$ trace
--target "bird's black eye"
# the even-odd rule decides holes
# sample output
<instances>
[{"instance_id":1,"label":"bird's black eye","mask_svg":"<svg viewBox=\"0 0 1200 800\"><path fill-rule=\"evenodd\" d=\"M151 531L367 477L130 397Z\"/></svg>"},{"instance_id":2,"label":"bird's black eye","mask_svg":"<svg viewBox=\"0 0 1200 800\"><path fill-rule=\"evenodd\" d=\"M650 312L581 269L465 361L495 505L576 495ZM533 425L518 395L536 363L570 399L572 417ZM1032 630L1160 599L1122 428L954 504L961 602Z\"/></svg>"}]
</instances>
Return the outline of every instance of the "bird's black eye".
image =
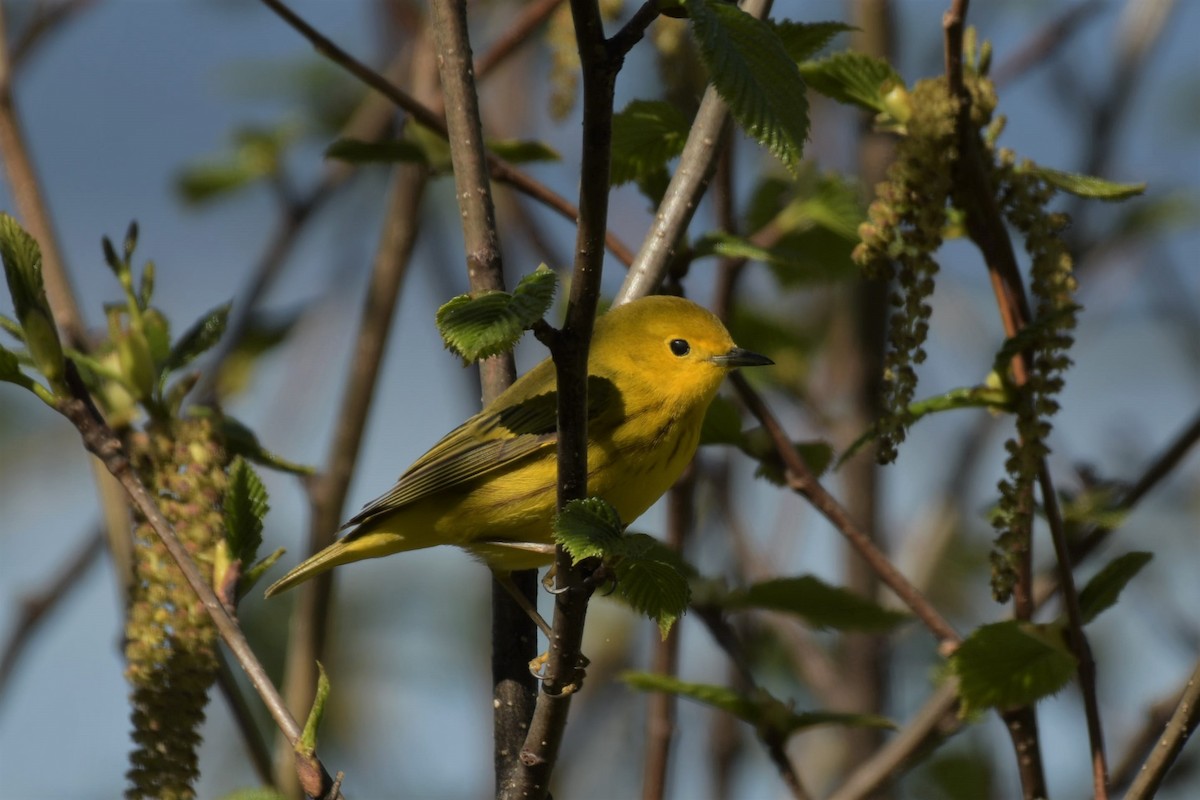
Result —
<instances>
[{"instance_id":1,"label":"bird's black eye","mask_svg":"<svg viewBox=\"0 0 1200 800\"><path fill-rule=\"evenodd\" d=\"M669 344L670 349L674 355L681 357L687 355L690 351L690 345L685 339L672 339Z\"/></svg>"}]
</instances>

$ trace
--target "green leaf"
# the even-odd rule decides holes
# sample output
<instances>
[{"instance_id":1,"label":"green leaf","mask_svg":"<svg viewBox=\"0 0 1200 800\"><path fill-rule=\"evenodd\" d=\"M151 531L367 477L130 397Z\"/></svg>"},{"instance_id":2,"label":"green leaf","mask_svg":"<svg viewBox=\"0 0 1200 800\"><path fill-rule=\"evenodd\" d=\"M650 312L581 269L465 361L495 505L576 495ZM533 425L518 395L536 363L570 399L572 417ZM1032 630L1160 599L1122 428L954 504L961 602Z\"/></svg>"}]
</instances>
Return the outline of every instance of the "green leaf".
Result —
<instances>
[{"instance_id":1,"label":"green leaf","mask_svg":"<svg viewBox=\"0 0 1200 800\"><path fill-rule=\"evenodd\" d=\"M139 283L137 298L138 307L143 311L148 309L151 303L155 286L156 269L153 261L148 261L143 268ZM127 246L127 252L130 250ZM127 237L127 245L129 241Z\"/></svg>"},{"instance_id":2,"label":"green leaf","mask_svg":"<svg viewBox=\"0 0 1200 800\"><path fill-rule=\"evenodd\" d=\"M644 691L657 691L684 697L724 711L750 724L761 732L770 731L784 737L802 729L821 725L836 724L856 727L895 728L894 724L884 718L869 715L816 712L796 713L790 707L763 690L758 690L753 696L740 693L726 687L682 681L672 676L641 672L624 672L618 677L632 688Z\"/></svg>"},{"instance_id":3,"label":"green leaf","mask_svg":"<svg viewBox=\"0 0 1200 800\"><path fill-rule=\"evenodd\" d=\"M314 700L301 735L297 740L294 746L295 752L306 758L311 758L315 751L317 742L317 730L321 721L330 690L330 683L322 664L317 661L318 671L318 683Z\"/></svg>"},{"instance_id":4,"label":"green leaf","mask_svg":"<svg viewBox=\"0 0 1200 800\"><path fill-rule=\"evenodd\" d=\"M42 257L38 243L13 217L5 213L0 213L0 253L14 309L22 329L24 340L35 365L53 386L62 379L65 365L62 347L45 292L42 271Z\"/></svg>"},{"instance_id":5,"label":"green leaf","mask_svg":"<svg viewBox=\"0 0 1200 800\"><path fill-rule=\"evenodd\" d=\"M15 353L0 345L0 381L18 383L27 378L20 372L19 361Z\"/></svg>"},{"instance_id":6,"label":"green leaf","mask_svg":"<svg viewBox=\"0 0 1200 800\"><path fill-rule=\"evenodd\" d=\"M663 101L634 100L614 116L612 126L612 148L611 179L614 186L633 181L647 180L663 170L666 164L681 153L685 145L690 126L689 120L673 104Z\"/></svg>"},{"instance_id":7,"label":"green leaf","mask_svg":"<svg viewBox=\"0 0 1200 800\"><path fill-rule=\"evenodd\" d=\"M935 413L966 408L985 408L996 411L1009 412L1014 410L1014 398L1010 392L1001 387L982 385L978 386L957 388L944 393L912 403L905 409L909 426L924 417ZM837 461L838 468L853 456L864 446L878 436L878 427L873 425L853 442Z\"/></svg>"},{"instance_id":8,"label":"green leaf","mask_svg":"<svg viewBox=\"0 0 1200 800\"><path fill-rule=\"evenodd\" d=\"M185 167L176 177L176 189L185 201L194 204L212 200L247 186L277 172L286 146L295 136L294 127L281 125L274 128L245 128L233 133L233 151L222 156Z\"/></svg>"},{"instance_id":9,"label":"green leaf","mask_svg":"<svg viewBox=\"0 0 1200 800\"><path fill-rule=\"evenodd\" d=\"M859 198L858 189L850 182L835 176L821 176L810 195L795 199L781 214L781 223L787 228L797 229L810 222L820 226L856 244L859 240L858 227L867 217Z\"/></svg>"},{"instance_id":10,"label":"green leaf","mask_svg":"<svg viewBox=\"0 0 1200 800\"><path fill-rule=\"evenodd\" d=\"M239 599L246 596L254 587L265 573L285 554L286 550L282 547L277 549L267 556L261 559L245 570L238 583L237 595Z\"/></svg>"},{"instance_id":11,"label":"green leaf","mask_svg":"<svg viewBox=\"0 0 1200 800\"><path fill-rule=\"evenodd\" d=\"M286 800L285 795L269 787L254 787L250 788L244 788L235 790L221 797L220 800Z\"/></svg>"},{"instance_id":12,"label":"green leaf","mask_svg":"<svg viewBox=\"0 0 1200 800\"><path fill-rule=\"evenodd\" d=\"M769 23L776 32L792 60L800 63L810 58L826 46L839 33L859 30L853 26L838 22L827 22L805 23L788 20L778 20Z\"/></svg>"},{"instance_id":13,"label":"green leaf","mask_svg":"<svg viewBox=\"0 0 1200 800\"><path fill-rule=\"evenodd\" d=\"M819 60L805 62L798 67L805 81L815 90L839 102L858 106L876 112L886 112L885 94L894 86L903 86L903 80L887 61L857 52L845 51Z\"/></svg>"},{"instance_id":14,"label":"green leaf","mask_svg":"<svg viewBox=\"0 0 1200 800\"><path fill-rule=\"evenodd\" d=\"M1146 183L1123 184L1105 180L1100 178L1063 171L1032 164L1027 170L1050 185L1060 190L1079 197L1109 201L1119 201L1142 194L1146 188Z\"/></svg>"},{"instance_id":15,"label":"green leaf","mask_svg":"<svg viewBox=\"0 0 1200 800\"><path fill-rule=\"evenodd\" d=\"M1153 557L1151 553L1134 551L1123 555L1111 561L1089 581L1080 593L1078 598L1083 624L1088 624L1104 611L1115 604L1124 588L1128 583Z\"/></svg>"},{"instance_id":16,"label":"green leaf","mask_svg":"<svg viewBox=\"0 0 1200 800\"><path fill-rule=\"evenodd\" d=\"M535 140L501 139L486 141L486 147L491 153L513 164L518 164L542 162L556 162L561 161L561 155L547 144Z\"/></svg>"},{"instance_id":17,"label":"green leaf","mask_svg":"<svg viewBox=\"0 0 1200 800\"><path fill-rule=\"evenodd\" d=\"M616 577L616 594L635 610L654 620L658 625L661 637L665 640L675 622L684 614L690 599L690 588L687 574L688 568L676 552L647 534L633 533L625 536L621 544L622 555L616 562L614 569Z\"/></svg>"},{"instance_id":18,"label":"green leaf","mask_svg":"<svg viewBox=\"0 0 1200 800\"><path fill-rule=\"evenodd\" d=\"M4 315L0 315L0 328L18 341L24 344L24 334L19 325L16 321Z\"/></svg>"},{"instance_id":19,"label":"green leaf","mask_svg":"<svg viewBox=\"0 0 1200 800\"><path fill-rule=\"evenodd\" d=\"M313 475L316 471L314 467L289 461L262 446L257 436L249 427L232 417L222 414L219 421L222 435L227 449L230 453L274 470L301 476Z\"/></svg>"},{"instance_id":20,"label":"green leaf","mask_svg":"<svg viewBox=\"0 0 1200 800\"><path fill-rule=\"evenodd\" d=\"M244 565L252 564L262 543L263 518L269 509L266 490L260 478L244 459L237 455L229 468L228 483L225 493L223 513L226 539L233 557Z\"/></svg>"},{"instance_id":21,"label":"green leaf","mask_svg":"<svg viewBox=\"0 0 1200 800\"><path fill-rule=\"evenodd\" d=\"M701 57L709 72L711 81L722 99L727 103L733 117L745 131L779 158L790 171L795 171L800 161L809 129L808 106L804 81L799 70L780 39L768 24L751 16L736 6L713 0L687 0L686 4L696 37Z\"/></svg>"},{"instance_id":22,"label":"green leaf","mask_svg":"<svg viewBox=\"0 0 1200 800\"><path fill-rule=\"evenodd\" d=\"M542 318L551 305L557 279L555 273L542 265L539 269L523 278L512 293L498 291L488 292L474 297L463 295L451 299L437 311L436 322L447 348L459 355L467 363L511 350L526 329Z\"/></svg>"},{"instance_id":23,"label":"green leaf","mask_svg":"<svg viewBox=\"0 0 1200 800\"><path fill-rule=\"evenodd\" d=\"M169 373L182 368L216 344L224 333L233 301L231 301L211 310L182 335L172 348L162 368L161 374L164 378Z\"/></svg>"},{"instance_id":24,"label":"green leaf","mask_svg":"<svg viewBox=\"0 0 1200 800\"><path fill-rule=\"evenodd\" d=\"M569 501L555 519L554 530L555 540L569 553L576 564L587 558L608 556L619 552L623 535L623 527L616 510L606 501L597 496Z\"/></svg>"},{"instance_id":25,"label":"green leaf","mask_svg":"<svg viewBox=\"0 0 1200 800\"><path fill-rule=\"evenodd\" d=\"M356 164L371 163L407 163L428 164L428 158L423 148L414 142L402 139L373 142L350 138L342 138L331 143L324 152L325 157Z\"/></svg>"},{"instance_id":26,"label":"green leaf","mask_svg":"<svg viewBox=\"0 0 1200 800\"><path fill-rule=\"evenodd\" d=\"M876 632L887 631L909 619L908 614L887 609L861 596L844 589L832 586L813 576L802 576L791 578L781 578L758 583L744 589L731 592L722 604L727 608L737 610L756 608L795 614L805 619L808 624L820 628Z\"/></svg>"},{"instance_id":27,"label":"green leaf","mask_svg":"<svg viewBox=\"0 0 1200 800\"><path fill-rule=\"evenodd\" d=\"M1065 645L1061 627L1010 620L983 626L972 633L949 658L949 668L960 680L959 691L964 714L991 707L1003 709L1029 705L1062 689L1076 672L1076 660Z\"/></svg>"}]
</instances>

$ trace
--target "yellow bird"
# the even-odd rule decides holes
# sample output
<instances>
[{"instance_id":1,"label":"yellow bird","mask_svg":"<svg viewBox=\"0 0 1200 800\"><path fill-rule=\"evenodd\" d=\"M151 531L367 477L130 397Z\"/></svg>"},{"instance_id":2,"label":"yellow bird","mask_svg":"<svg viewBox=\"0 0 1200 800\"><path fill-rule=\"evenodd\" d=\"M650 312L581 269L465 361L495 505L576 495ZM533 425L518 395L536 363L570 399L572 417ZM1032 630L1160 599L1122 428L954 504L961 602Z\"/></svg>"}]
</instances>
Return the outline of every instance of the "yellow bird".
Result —
<instances>
[{"instance_id":1,"label":"yellow bird","mask_svg":"<svg viewBox=\"0 0 1200 800\"><path fill-rule=\"evenodd\" d=\"M498 574L542 566L553 561L552 523L556 512L556 374L549 358L530 370L484 409L444 437L400 476L395 485L345 524L348 534L290 571L266 591L268 598L341 564L439 545L457 545L483 560ZM736 347L722 323L706 309L681 298L652 295L615 308L597 319L589 357L588 398L588 494L608 500L626 524L636 519L675 483L697 450L703 418L725 375L733 368L772 364L771 359Z\"/></svg>"}]
</instances>

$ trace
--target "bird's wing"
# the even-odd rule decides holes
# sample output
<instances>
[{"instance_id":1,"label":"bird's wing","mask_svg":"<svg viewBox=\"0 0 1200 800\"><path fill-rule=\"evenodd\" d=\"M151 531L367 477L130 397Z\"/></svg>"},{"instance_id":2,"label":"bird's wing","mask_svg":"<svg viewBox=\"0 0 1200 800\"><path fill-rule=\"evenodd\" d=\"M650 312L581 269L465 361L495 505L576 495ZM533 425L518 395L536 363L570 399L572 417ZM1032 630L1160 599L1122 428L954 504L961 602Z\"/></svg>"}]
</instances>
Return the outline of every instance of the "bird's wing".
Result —
<instances>
[{"instance_id":1,"label":"bird's wing","mask_svg":"<svg viewBox=\"0 0 1200 800\"><path fill-rule=\"evenodd\" d=\"M443 490L487 476L533 454L557 446L557 392L553 389L497 410L485 410L449 433L411 466L388 492L368 504L342 527L352 527ZM610 380L589 375L588 398L588 423L622 413L619 393Z\"/></svg>"}]
</instances>

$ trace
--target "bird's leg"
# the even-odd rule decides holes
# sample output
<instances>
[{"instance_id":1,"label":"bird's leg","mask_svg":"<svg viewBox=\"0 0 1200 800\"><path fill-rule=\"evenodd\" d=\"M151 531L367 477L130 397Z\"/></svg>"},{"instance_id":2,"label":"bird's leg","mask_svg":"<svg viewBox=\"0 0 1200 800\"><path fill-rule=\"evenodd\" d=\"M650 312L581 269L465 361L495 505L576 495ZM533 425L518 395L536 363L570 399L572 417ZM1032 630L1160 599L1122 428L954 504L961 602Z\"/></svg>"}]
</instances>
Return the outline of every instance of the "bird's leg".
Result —
<instances>
[{"instance_id":1,"label":"bird's leg","mask_svg":"<svg viewBox=\"0 0 1200 800\"><path fill-rule=\"evenodd\" d=\"M537 626L549 640L551 634L551 627L539 613L536 608L514 583L510 572L493 572L495 579L505 590L519 607Z\"/></svg>"}]
</instances>

